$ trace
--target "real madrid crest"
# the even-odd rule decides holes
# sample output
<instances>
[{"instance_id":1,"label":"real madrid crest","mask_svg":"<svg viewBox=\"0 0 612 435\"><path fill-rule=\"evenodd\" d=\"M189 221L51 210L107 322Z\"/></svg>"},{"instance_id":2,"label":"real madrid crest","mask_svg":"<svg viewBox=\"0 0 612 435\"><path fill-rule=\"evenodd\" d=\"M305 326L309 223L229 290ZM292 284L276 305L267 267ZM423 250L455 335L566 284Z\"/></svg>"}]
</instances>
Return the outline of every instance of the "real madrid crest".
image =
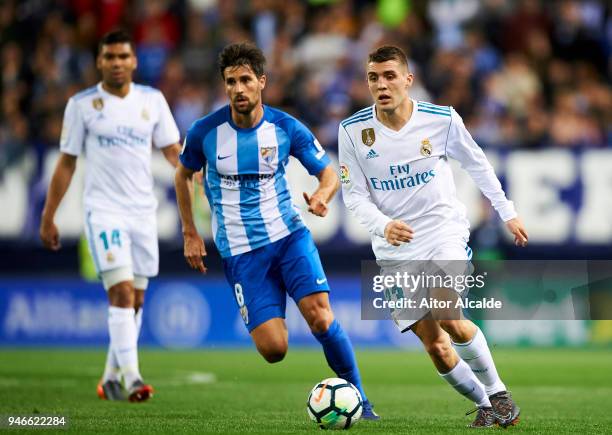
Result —
<instances>
[{"instance_id":1,"label":"real madrid crest","mask_svg":"<svg viewBox=\"0 0 612 435\"><path fill-rule=\"evenodd\" d=\"M115 257L114 256L111 252L107 252L107 262L112 263L115 261Z\"/></svg>"},{"instance_id":2,"label":"real madrid crest","mask_svg":"<svg viewBox=\"0 0 612 435\"><path fill-rule=\"evenodd\" d=\"M141 114L142 119L146 121L149 121L150 119L150 117L148 112L145 107L144 109L143 107Z\"/></svg>"},{"instance_id":3,"label":"real madrid crest","mask_svg":"<svg viewBox=\"0 0 612 435\"><path fill-rule=\"evenodd\" d=\"M430 157L432 153L432 146L429 140L430 139L425 139L421 141L421 147L420 152L423 156L428 157Z\"/></svg>"},{"instance_id":4,"label":"real madrid crest","mask_svg":"<svg viewBox=\"0 0 612 435\"><path fill-rule=\"evenodd\" d=\"M367 128L362 130L362 141L365 145L369 147L373 145L376 139L375 137L375 133L373 128Z\"/></svg>"},{"instance_id":5,"label":"real madrid crest","mask_svg":"<svg viewBox=\"0 0 612 435\"><path fill-rule=\"evenodd\" d=\"M103 109L104 105L103 99L101 98L96 98L92 100L92 105L95 110L100 111Z\"/></svg>"}]
</instances>

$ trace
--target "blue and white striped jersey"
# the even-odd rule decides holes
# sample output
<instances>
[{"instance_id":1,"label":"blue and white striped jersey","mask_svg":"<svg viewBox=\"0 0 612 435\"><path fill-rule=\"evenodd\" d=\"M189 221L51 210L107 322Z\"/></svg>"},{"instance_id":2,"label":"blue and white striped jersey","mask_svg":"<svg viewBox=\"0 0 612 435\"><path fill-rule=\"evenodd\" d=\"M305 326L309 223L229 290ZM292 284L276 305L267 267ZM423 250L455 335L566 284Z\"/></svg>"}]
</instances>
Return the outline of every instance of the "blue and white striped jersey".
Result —
<instances>
[{"instance_id":1,"label":"blue and white striped jersey","mask_svg":"<svg viewBox=\"0 0 612 435\"><path fill-rule=\"evenodd\" d=\"M222 257L229 257L250 251L280 239L304 226L300 216L291 200L285 171L290 155L296 157L311 175L316 175L330 163L330 159L312 133L300 122L293 117L279 110L264 105L264 116L256 127L245 129L239 128L233 123L229 105L195 122L188 131L180 158L183 166L196 171L205 170L205 190L212 212L212 227L216 245Z\"/></svg>"}]
</instances>

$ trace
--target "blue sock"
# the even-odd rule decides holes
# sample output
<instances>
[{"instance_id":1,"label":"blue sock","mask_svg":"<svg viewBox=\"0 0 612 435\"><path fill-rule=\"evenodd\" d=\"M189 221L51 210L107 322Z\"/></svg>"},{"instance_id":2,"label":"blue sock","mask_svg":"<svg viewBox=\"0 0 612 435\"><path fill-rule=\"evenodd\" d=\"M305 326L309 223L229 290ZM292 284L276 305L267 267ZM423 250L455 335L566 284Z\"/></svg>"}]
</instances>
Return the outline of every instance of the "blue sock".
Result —
<instances>
[{"instance_id":1,"label":"blue sock","mask_svg":"<svg viewBox=\"0 0 612 435\"><path fill-rule=\"evenodd\" d=\"M368 400L362 387L360 374L355 357L351 342L336 319L331 324L326 332L318 334L313 334L317 340L321 343L328 364L337 376L350 382L358 389L364 402Z\"/></svg>"}]
</instances>

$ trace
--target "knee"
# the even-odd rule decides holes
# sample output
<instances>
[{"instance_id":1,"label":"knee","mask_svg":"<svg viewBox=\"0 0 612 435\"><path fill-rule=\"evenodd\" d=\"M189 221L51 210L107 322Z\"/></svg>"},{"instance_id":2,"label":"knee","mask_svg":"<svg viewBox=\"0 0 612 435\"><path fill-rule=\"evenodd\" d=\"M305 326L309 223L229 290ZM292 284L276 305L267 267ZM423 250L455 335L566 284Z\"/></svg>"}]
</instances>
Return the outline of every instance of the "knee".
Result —
<instances>
[{"instance_id":1,"label":"knee","mask_svg":"<svg viewBox=\"0 0 612 435\"><path fill-rule=\"evenodd\" d=\"M429 355L439 361L445 361L449 359L452 353L452 348L449 342L445 340L437 340L432 342L425 345L425 349Z\"/></svg>"},{"instance_id":2,"label":"knee","mask_svg":"<svg viewBox=\"0 0 612 435\"><path fill-rule=\"evenodd\" d=\"M286 354L286 350L274 349L276 350L269 351L268 353L264 353L263 356L266 361L271 364L277 363L283 360Z\"/></svg>"},{"instance_id":3,"label":"knee","mask_svg":"<svg viewBox=\"0 0 612 435\"><path fill-rule=\"evenodd\" d=\"M441 328L448 333L451 338L453 342L459 343L463 343L467 342L472 339L476 331L476 326L472 322L465 320L440 320L439 323Z\"/></svg>"},{"instance_id":4,"label":"knee","mask_svg":"<svg viewBox=\"0 0 612 435\"><path fill-rule=\"evenodd\" d=\"M303 313L305 318L312 333L316 334L320 334L324 333L328 330L334 319L333 314L329 305L322 305L314 304L311 306L306 308Z\"/></svg>"},{"instance_id":5,"label":"knee","mask_svg":"<svg viewBox=\"0 0 612 435\"><path fill-rule=\"evenodd\" d=\"M309 322L309 326L313 334L322 334L328 331L330 326L333 321L333 317L330 313L326 312L322 312L312 318L313 319Z\"/></svg>"},{"instance_id":6,"label":"knee","mask_svg":"<svg viewBox=\"0 0 612 435\"><path fill-rule=\"evenodd\" d=\"M111 305L123 308L131 308L135 306L135 292L132 283L129 281L124 281L119 283L112 286L109 290L109 299Z\"/></svg>"},{"instance_id":7,"label":"knee","mask_svg":"<svg viewBox=\"0 0 612 435\"><path fill-rule=\"evenodd\" d=\"M272 364L279 362L283 360L286 354L288 349L288 345L287 341L281 340L275 340L266 343L262 345L258 345L258 350L267 362Z\"/></svg>"}]
</instances>

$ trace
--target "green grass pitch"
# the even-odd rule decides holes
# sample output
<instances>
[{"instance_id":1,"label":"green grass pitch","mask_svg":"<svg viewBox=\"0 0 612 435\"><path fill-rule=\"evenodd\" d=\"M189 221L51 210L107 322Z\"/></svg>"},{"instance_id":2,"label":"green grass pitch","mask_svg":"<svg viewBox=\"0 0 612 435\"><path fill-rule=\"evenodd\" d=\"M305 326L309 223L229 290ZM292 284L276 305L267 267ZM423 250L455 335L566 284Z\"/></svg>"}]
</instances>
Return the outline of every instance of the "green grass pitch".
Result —
<instances>
[{"instance_id":1,"label":"green grass pitch","mask_svg":"<svg viewBox=\"0 0 612 435\"><path fill-rule=\"evenodd\" d=\"M0 354L0 415L19 415L36 413L67 415L70 419L69 432L196 433L317 433L321 431L306 417L305 402L310 388L319 380L332 375L319 351L291 349L285 360L279 364L269 365L253 350L177 351L145 350L141 352L141 368L146 380L154 385L157 394L148 402L141 404L103 402L96 397L95 388L106 355L100 350L23 350L1 349ZM494 351L499 371L522 409L521 424L506 431L517 433L612 433L612 351L608 349L502 349ZM413 351L360 350L358 355L366 390L382 419L378 422L361 421L350 430L354 433L471 433L463 427L474 417L463 414L473 406L442 382L425 353Z\"/></svg>"}]
</instances>

